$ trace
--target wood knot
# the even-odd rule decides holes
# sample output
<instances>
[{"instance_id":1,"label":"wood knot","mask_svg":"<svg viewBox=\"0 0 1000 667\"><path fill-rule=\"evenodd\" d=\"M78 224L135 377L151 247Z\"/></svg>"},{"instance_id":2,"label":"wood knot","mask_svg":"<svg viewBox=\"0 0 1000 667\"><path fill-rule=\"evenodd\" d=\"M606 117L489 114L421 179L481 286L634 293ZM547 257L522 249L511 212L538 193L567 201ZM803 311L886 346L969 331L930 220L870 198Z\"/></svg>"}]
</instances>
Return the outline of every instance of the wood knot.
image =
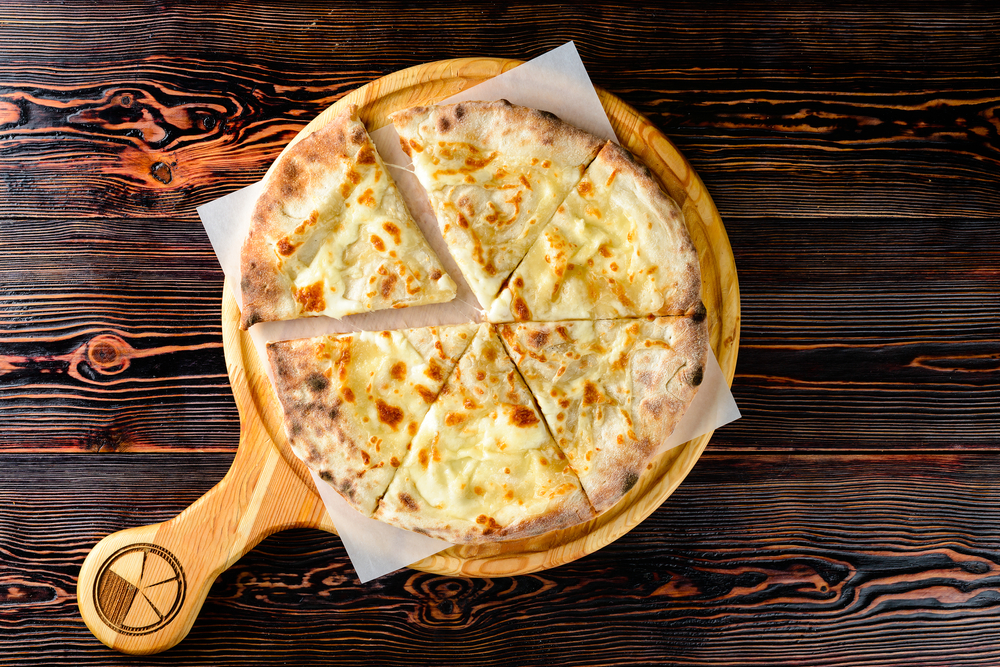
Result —
<instances>
[{"instance_id":1,"label":"wood knot","mask_svg":"<svg viewBox=\"0 0 1000 667\"><path fill-rule=\"evenodd\" d=\"M134 100L131 94L124 94L119 97L119 102L122 107L128 108L132 106Z\"/></svg>"},{"instance_id":2,"label":"wood knot","mask_svg":"<svg viewBox=\"0 0 1000 667\"><path fill-rule=\"evenodd\" d=\"M134 350L126 341L116 335L104 334L91 339L86 346L86 360L89 366L99 373L110 375L121 373L129 367L131 354Z\"/></svg>"},{"instance_id":3,"label":"wood knot","mask_svg":"<svg viewBox=\"0 0 1000 667\"><path fill-rule=\"evenodd\" d=\"M158 181L164 184L169 184L172 179L172 173L170 167L165 163L161 161L154 163L151 167L151 175Z\"/></svg>"}]
</instances>

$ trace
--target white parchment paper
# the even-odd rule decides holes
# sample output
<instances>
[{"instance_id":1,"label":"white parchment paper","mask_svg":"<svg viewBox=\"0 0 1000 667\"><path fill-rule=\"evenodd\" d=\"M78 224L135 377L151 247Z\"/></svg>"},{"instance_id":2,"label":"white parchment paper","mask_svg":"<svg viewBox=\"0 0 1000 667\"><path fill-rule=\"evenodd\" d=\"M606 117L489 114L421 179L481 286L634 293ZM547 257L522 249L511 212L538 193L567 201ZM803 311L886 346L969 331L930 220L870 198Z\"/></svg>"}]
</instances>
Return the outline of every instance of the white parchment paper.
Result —
<instances>
[{"instance_id":1,"label":"white parchment paper","mask_svg":"<svg viewBox=\"0 0 1000 667\"><path fill-rule=\"evenodd\" d=\"M410 171L410 161L400 148L395 128L390 124L370 134L423 233L458 286L458 297L450 303L365 313L338 320L322 317L256 324L249 330L261 359L266 359L265 344L272 341L365 330L381 330L482 321L482 310L447 249L423 189ZM573 42L569 43L442 102L506 99L512 103L548 111L568 122L606 140L618 141ZM449 547L449 543L399 529L363 516L348 505L338 493L314 474L313 478L362 583L415 562ZM239 252L248 229L252 210L264 184L257 183L197 208L230 285L240 285ZM669 449L741 417L715 356L710 354L705 377L693 403L661 450ZM235 294L236 301L242 306L239 292Z\"/></svg>"}]
</instances>

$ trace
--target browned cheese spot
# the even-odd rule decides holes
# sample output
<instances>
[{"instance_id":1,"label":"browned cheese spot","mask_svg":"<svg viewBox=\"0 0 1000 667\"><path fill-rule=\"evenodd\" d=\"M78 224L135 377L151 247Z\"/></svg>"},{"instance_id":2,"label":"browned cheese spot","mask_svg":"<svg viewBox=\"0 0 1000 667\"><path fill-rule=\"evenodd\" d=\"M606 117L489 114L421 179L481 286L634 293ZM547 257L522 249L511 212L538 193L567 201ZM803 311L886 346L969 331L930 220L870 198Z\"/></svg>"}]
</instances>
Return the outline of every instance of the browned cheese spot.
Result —
<instances>
[{"instance_id":1,"label":"browned cheese spot","mask_svg":"<svg viewBox=\"0 0 1000 667\"><path fill-rule=\"evenodd\" d=\"M421 449L418 453L418 460L421 466L426 467L428 466L430 458L428 453L426 449Z\"/></svg>"},{"instance_id":2,"label":"browned cheese spot","mask_svg":"<svg viewBox=\"0 0 1000 667\"><path fill-rule=\"evenodd\" d=\"M361 177L358 173L351 169L346 174L346 181L341 184L341 194L344 199L348 197L356 185L361 182Z\"/></svg>"},{"instance_id":3,"label":"browned cheese spot","mask_svg":"<svg viewBox=\"0 0 1000 667\"><path fill-rule=\"evenodd\" d=\"M325 301L323 293L323 284L321 280L317 282L296 291L295 300L301 305L303 312L318 312L325 309Z\"/></svg>"},{"instance_id":4,"label":"browned cheese spot","mask_svg":"<svg viewBox=\"0 0 1000 667\"><path fill-rule=\"evenodd\" d=\"M490 363L494 362L497 358L497 352L494 347L490 346L485 348L482 353L485 360Z\"/></svg>"},{"instance_id":5,"label":"browned cheese spot","mask_svg":"<svg viewBox=\"0 0 1000 667\"><path fill-rule=\"evenodd\" d=\"M437 125L437 129L439 133L447 133L451 128L451 123L450 119L445 116L438 117Z\"/></svg>"},{"instance_id":6,"label":"browned cheese spot","mask_svg":"<svg viewBox=\"0 0 1000 667\"><path fill-rule=\"evenodd\" d=\"M612 252L608 249L606 245L602 244L598 247L598 252L605 258L612 258Z\"/></svg>"},{"instance_id":7,"label":"browned cheese spot","mask_svg":"<svg viewBox=\"0 0 1000 667\"><path fill-rule=\"evenodd\" d=\"M439 270L435 268L431 271L430 276L431 280L436 281L443 277L443 273Z\"/></svg>"},{"instance_id":8,"label":"browned cheese spot","mask_svg":"<svg viewBox=\"0 0 1000 667\"><path fill-rule=\"evenodd\" d=\"M477 157L471 156L466 157L465 162L466 167L472 170L479 170L483 169L491 163L496 158L497 154L496 153L492 153L488 156Z\"/></svg>"},{"instance_id":9,"label":"browned cheese spot","mask_svg":"<svg viewBox=\"0 0 1000 667\"><path fill-rule=\"evenodd\" d=\"M578 184L577 189L578 193L583 197L591 196L594 192L594 186L590 181L584 180Z\"/></svg>"},{"instance_id":10,"label":"browned cheese spot","mask_svg":"<svg viewBox=\"0 0 1000 667\"><path fill-rule=\"evenodd\" d=\"M386 221L388 222L383 223L382 227L389 235L393 237L393 240L396 245L400 245L401 241L401 229L397 225L390 221Z\"/></svg>"},{"instance_id":11,"label":"browned cheese spot","mask_svg":"<svg viewBox=\"0 0 1000 667\"><path fill-rule=\"evenodd\" d=\"M560 407L561 407L567 410L570 405L570 401L567 399L563 399L559 400L559 402Z\"/></svg>"},{"instance_id":12,"label":"browned cheese spot","mask_svg":"<svg viewBox=\"0 0 1000 667\"><path fill-rule=\"evenodd\" d=\"M486 535L496 532L502 528L502 526L496 522L494 518L483 515L479 515L476 520L477 524L484 525L483 534Z\"/></svg>"},{"instance_id":13,"label":"browned cheese spot","mask_svg":"<svg viewBox=\"0 0 1000 667\"><path fill-rule=\"evenodd\" d=\"M470 398L466 398L463 402L463 406L468 410L473 410L477 408L478 404Z\"/></svg>"},{"instance_id":14,"label":"browned cheese spot","mask_svg":"<svg viewBox=\"0 0 1000 667\"><path fill-rule=\"evenodd\" d=\"M517 427L528 428L540 422L533 410L525 406L517 406L514 410L512 416L512 421Z\"/></svg>"},{"instance_id":15,"label":"browned cheese spot","mask_svg":"<svg viewBox=\"0 0 1000 667\"><path fill-rule=\"evenodd\" d=\"M378 205L374 197L374 191L370 188L368 188L358 197L357 202L370 208L374 208Z\"/></svg>"},{"instance_id":16,"label":"browned cheese spot","mask_svg":"<svg viewBox=\"0 0 1000 667\"><path fill-rule=\"evenodd\" d=\"M405 416L402 409L388 404L381 399L377 399L376 406L379 420L393 428L395 430Z\"/></svg>"},{"instance_id":17,"label":"browned cheese spot","mask_svg":"<svg viewBox=\"0 0 1000 667\"><path fill-rule=\"evenodd\" d=\"M617 176L618 172L617 168L612 171L606 183L606 187L610 187Z\"/></svg>"},{"instance_id":18,"label":"browned cheese spot","mask_svg":"<svg viewBox=\"0 0 1000 667\"><path fill-rule=\"evenodd\" d=\"M424 373L427 377L437 382L443 381L444 377L443 370L435 359L431 359Z\"/></svg>"},{"instance_id":19,"label":"browned cheese spot","mask_svg":"<svg viewBox=\"0 0 1000 667\"><path fill-rule=\"evenodd\" d=\"M390 274L381 283L380 291L383 298L388 298L393 291L399 278L394 274Z\"/></svg>"},{"instance_id":20,"label":"browned cheese spot","mask_svg":"<svg viewBox=\"0 0 1000 667\"><path fill-rule=\"evenodd\" d=\"M483 495L484 491L481 486L476 485L473 490L476 495Z\"/></svg>"},{"instance_id":21,"label":"browned cheese spot","mask_svg":"<svg viewBox=\"0 0 1000 667\"><path fill-rule=\"evenodd\" d=\"M363 462L366 466L370 464L370 456L366 451L362 450L361 455Z\"/></svg>"},{"instance_id":22,"label":"browned cheese spot","mask_svg":"<svg viewBox=\"0 0 1000 667\"><path fill-rule=\"evenodd\" d=\"M399 493L399 499L401 503L407 510L416 512L419 508L418 505L410 495L406 493Z\"/></svg>"},{"instance_id":23,"label":"browned cheese spot","mask_svg":"<svg viewBox=\"0 0 1000 667\"><path fill-rule=\"evenodd\" d=\"M432 403L435 398L435 394L427 388L422 385L417 384L419 385L415 385L415 389L421 397L426 403Z\"/></svg>"},{"instance_id":24,"label":"browned cheese spot","mask_svg":"<svg viewBox=\"0 0 1000 667\"><path fill-rule=\"evenodd\" d=\"M350 387L345 387L342 391L344 398L347 402L354 403L356 399L354 393Z\"/></svg>"},{"instance_id":25,"label":"browned cheese spot","mask_svg":"<svg viewBox=\"0 0 1000 667\"><path fill-rule=\"evenodd\" d=\"M461 423L465 421L465 416L455 412L451 412L446 415L445 420L445 426L454 426Z\"/></svg>"},{"instance_id":26,"label":"browned cheese spot","mask_svg":"<svg viewBox=\"0 0 1000 667\"><path fill-rule=\"evenodd\" d=\"M625 441L624 435L620 434L619 434L616 439L616 440L619 445L623 445Z\"/></svg>"},{"instance_id":27,"label":"browned cheese spot","mask_svg":"<svg viewBox=\"0 0 1000 667\"><path fill-rule=\"evenodd\" d=\"M531 319L531 312L523 298L518 296L513 299L511 306L512 313L517 320L521 321L526 321Z\"/></svg>"},{"instance_id":28,"label":"browned cheese spot","mask_svg":"<svg viewBox=\"0 0 1000 667\"><path fill-rule=\"evenodd\" d=\"M402 380L406 377L407 367L404 362L401 361L394 364L393 365L390 370L390 376L394 379L398 381Z\"/></svg>"},{"instance_id":29,"label":"browned cheese spot","mask_svg":"<svg viewBox=\"0 0 1000 667\"><path fill-rule=\"evenodd\" d=\"M380 237L376 235L372 235L370 239L371 244L380 252L385 250L385 246L384 242Z\"/></svg>"},{"instance_id":30,"label":"browned cheese spot","mask_svg":"<svg viewBox=\"0 0 1000 667\"><path fill-rule=\"evenodd\" d=\"M528 337L528 341L531 346L536 349L540 349L546 345L549 337L549 332L544 329L538 329L531 331Z\"/></svg>"},{"instance_id":31,"label":"browned cheese spot","mask_svg":"<svg viewBox=\"0 0 1000 667\"><path fill-rule=\"evenodd\" d=\"M584 394L583 405L586 406L594 404L600 401L600 393L596 385L588 381L586 381L584 385Z\"/></svg>"},{"instance_id":32,"label":"browned cheese spot","mask_svg":"<svg viewBox=\"0 0 1000 667\"><path fill-rule=\"evenodd\" d=\"M476 374L476 379L479 381L484 381L486 377L486 373L482 371L477 371Z\"/></svg>"},{"instance_id":33,"label":"browned cheese spot","mask_svg":"<svg viewBox=\"0 0 1000 667\"><path fill-rule=\"evenodd\" d=\"M417 422L410 422L407 427L408 434L412 436L415 436L418 430L418 426Z\"/></svg>"},{"instance_id":34,"label":"browned cheese spot","mask_svg":"<svg viewBox=\"0 0 1000 667\"><path fill-rule=\"evenodd\" d=\"M395 456L392 456L390 460L390 465L395 468L397 468L401 465L401 461Z\"/></svg>"},{"instance_id":35,"label":"browned cheese spot","mask_svg":"<svg viewBox=\"0 0 1000 667\"><path fill-rule=\"evenodd\" d=\"M376 163L376 158L372 145L364 145L357 154L356 159L357 163L361 164L370 165Z\"/></svg>"},{"instance_id":36,"label":"browned cheese spot","mask_svg":"<svg viewBox=\"0 0 1000 667\"><path fill-rule=\"evenodd\" d=\"M278 253L283 257L287 257L294 253L300 244L294 244L289 241L287 237L279 240L276 247Z\"/></svg>"},{"instance_id":37,"label":"browned cheese spot","mask_svg":"<svg viewBox=\"0 0 1000 667\"><path fill-rule=\"evenodd\" d=\"M468 229L470 225L467 219L463 214L459 213L458 218L458 225L464 229Z\"/></svg>"}]
</instances>

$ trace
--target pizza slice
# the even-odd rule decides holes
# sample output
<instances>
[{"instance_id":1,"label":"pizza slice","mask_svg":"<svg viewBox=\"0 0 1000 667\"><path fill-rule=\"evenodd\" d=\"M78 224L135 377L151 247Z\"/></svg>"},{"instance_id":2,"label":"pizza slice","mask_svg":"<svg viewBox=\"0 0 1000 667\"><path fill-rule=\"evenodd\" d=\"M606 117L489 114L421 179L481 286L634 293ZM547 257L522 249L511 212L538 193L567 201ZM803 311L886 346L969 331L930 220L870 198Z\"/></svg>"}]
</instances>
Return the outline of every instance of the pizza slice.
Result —
<instances>
[{"instance_id":1,"label":"pizza slice","mask_svg":"<svg viewBox=\"0 0 1000 667\"><path fill-rule=\"evenodd\" d=\"M416 225L358 116L356 106L350 105L332 122L292 146L279 160L257 202L241 253L242 329L258 322L321 315L338 318L361 312L449 301L456 295L456 287Z\"/></svg>"},{"instance_id":2,"label":"pizza slice","mask_svg":"<svg viewBox=\"0 0 1000 667\"><path fill-rule=\"evenodd\" d=\"M405 458L410 441L456 363L474 337L478 325L470 324L394 331L365 332L270 343L267 348L277 394L283 408L286 433L293 451L360 512L370 517L396 471Z\"/></svg>"},{"instance_id":3,"label":"pizza slice","mask_svg":"<svg viewBox=\"0 0 1000 667\"><path fill-rule=\"evenodd\" d=\"M499 332L520 373L532 391L559 446L578 475L587 496L597 511L608 509L632 488L690 405L701 382L707 353L707 328L703 318L660 318L650 319L582 321L498 325Z\"/></svg>"},{"instance_id":4,"label":"pizza slice","mask_svg":"<svg viewBox=\"0 0 1000 667\"><path fill-rule=\"evenodd\" d=\"M374 518L456 543L481 543L526 538L587 520L595 514L563 454L554 443L527 389L491 326L483 324L422 423L407 456L380 503Z\"/></svg>"},{"instance_id":5,"label":"pizza slice","mask_svg":"<svg viewBox=\"0 0 1000 667\"><path fill-rule=\"evenodd\" d=\"M624 149L612 143L605 145L575 189L569 194L512 275L502 294L488 308L490 322L547 321L678 315L692 315L701 308L699 260L679 206L662 191L656 180Z\"/></svg>"},{"instance_id":6,"label":"pizza slice","mask_svg":"<svg viewBox=\"0 0 1000 667\"><path fill-rule=\"evenodd\" d=\"M493 102L465 102L452 105L409 108L391 115L404 151L412 158L415 174L427 192L443 236L461 271L483 307L488 309L508 275L516 267L567 193L579 182L587 165L592 161L604 142L544 112L514 105L504 100Z\"/></svg>"}]
</instances>

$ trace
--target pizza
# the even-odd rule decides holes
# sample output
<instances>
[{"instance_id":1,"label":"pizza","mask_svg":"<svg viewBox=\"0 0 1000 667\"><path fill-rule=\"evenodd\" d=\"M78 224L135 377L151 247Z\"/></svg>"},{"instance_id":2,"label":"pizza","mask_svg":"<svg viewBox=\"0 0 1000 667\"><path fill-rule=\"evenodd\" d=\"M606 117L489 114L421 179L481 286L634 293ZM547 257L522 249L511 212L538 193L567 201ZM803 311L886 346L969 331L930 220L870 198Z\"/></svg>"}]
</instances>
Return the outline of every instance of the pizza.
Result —
<instances>
[{"instance_id":1,"label":"pizza","mask_svg":"<svg viewBox=\"0 0 1000 667\"><path fill-rule=\"evenodd\" d=\"M329 124L295 144L277 162L254 209L249 232L241 251L242 329L259 322L322 315L338 318L362 312L442 302L454 299L457 287L423 237L357 114L357 106L349 105Z\"/></svg>"},{"instance_id":2,"label":"pizza","mask_svg":"<svg viewBox=\"0 0 1000 667\"><path fill-rule=\"evenodd\" d=\"M268 355L290 445L300 458L365 516L459 544L484 544L528 538L588 521L620 502L654 464L654 458L692 402L703 380L708 351L707 312L702 304L699 262L680 208L627 150L580 131L547 114L501 101L414 107L391 116L437 219L443 239L483 307L484 321L459 325L327 336L268 344ZM396 246L395 260L416 276L429 276L425 245ZM286 210L277 191L262 197L267 206ZM372 262L361 272L377 284L381 275ZM364 213L366 220L381 220L386 213L378 206ZM356 196L343 198L356 209Z\"/></svg>"},{"instance_id":3,"label":"pizza","mask_svg":"<svg viewBox=\"0 0 1000 667\"><path fill-rule=\"evenodd\" d=\"M598 512L608 509L637 482L658 447L670 435L703 380L707 351L707 329L704 318L677 318L592 320L506 324L499 327L500 334L520 373L531 390L558 445L578 475L588 498Z\"/></svg>"},{"instance_id":4,"label":"pizza","mask_svg":"<svg viewBox=\"0 0 1000 667\"><path fill-rule=\"evenodd\" d=\"M585 169L597 154L604 142L546 113L500 101L409 108L390 116L400 136L401 147L412 159L415 174L427 192L444 240L481 305L487 308L564 198L582 178Z\"/></svg>"},{"instance_id":5,"label":"pizza","mask_svg":"<svg viewBox=\"0 0 1000 667\"><path fill-rule=\"evenodd\" d=\"M471 543L529 537L592 518L595 512L581 488L579 479L555 443L518 372L491 325L483 324L423 421L408 454L380 502L374 518L455 543Z\"/></svg>"},{"instance_id":6,"label":"pizza","mask_svg":"<svg viewBox=\"0 0 1000 667\"><path fill-rule=\"evenodd\" d=\"M455 365L477 331L474 324L394 331L366 332L269 343L267 348L277 394L283 409L286 432L293 451L360 512L370 516L407 453L411 440Z\"/></svg>"}]
</instances>

